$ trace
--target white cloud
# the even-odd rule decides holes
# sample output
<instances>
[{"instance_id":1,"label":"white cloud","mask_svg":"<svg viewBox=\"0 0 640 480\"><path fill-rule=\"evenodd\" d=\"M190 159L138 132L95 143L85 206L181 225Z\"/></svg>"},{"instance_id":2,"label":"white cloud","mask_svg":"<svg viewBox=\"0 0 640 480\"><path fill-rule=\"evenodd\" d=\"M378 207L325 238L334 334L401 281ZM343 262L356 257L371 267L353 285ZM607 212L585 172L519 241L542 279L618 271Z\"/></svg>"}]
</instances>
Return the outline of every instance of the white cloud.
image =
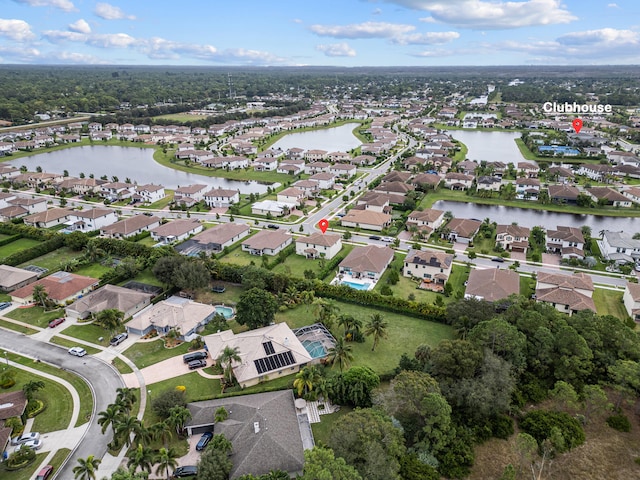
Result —
<instances>
[{"instance_id":1,"label":"white cloud","mask_svg":"<svg viewBox=\"0 0 640 480\"><path fill-rule=\"evenodd\" d=\"M424 18L419 18L420 23L421 22L428 23L437 23L437 21L432 17L422 17Z\"/></svg>"},{"instance_id":2,"label":"white cloud","mask_svg":"<svg viewBox=\"0 0 640 480\"><path fill-rule=\"evenodd\" d=\"M63 41L81 42L85 42L89 38L88 35L83 33L70 31L65 31L49 30L43 32L42 35L44 38L53 43L57 43Z\"/></svg>"},{"instance_id":3,"label":"white cloud","mask_svg":"<svg viewBox=\"0 0 640 480\"><path fill-rule=\"evenodd\" d=\"M74 4L69 0L15 0L16 2L26 4L35 7L51 7L58 8L64 11L69 12L76 10Z\"/></svg>"},{"instance_id":4,"label":"white cloud","mask_svg":"<svg viewBox=\"0 0 640 480\"><path fill-rule=\"evenodd\" d=\"M612 8L619 8L619 6L615 3L609 3L607 6L607 7Z\"/></svg>"},{"instance_id":5,"label":"white cloud","mask_svg":"<svg viewBox=\"0 0 640 480\"><path fill-rule=\"evenodd\" d=\"M91 33L91 28L89 24L83 19L80 19L75 22L68 25L68 30L72 32L82 33L83 34L87 34Z\"/></svg>"},{"instance_id":6,"label":"white cloud","mask_svg":"<svg viewBox=\"0 0 640 480\"><path fill-rule=\"evenodd\" d=\"M380 15L382 13L382 9L378 8L377 8L372 11L372 15Z\"/></svg>"},{"instance_id":7,"label":"white cloud","mask_svg":"<svg viewBox=\"0 0 640 480\"><path fill-rule=\"evenodd\" d=\"M393 38L398 36L415 30L415 26L404 24L397 24L382 22L365 22L360 24L338 25L311 25L310 30L320 36L357 39L360 38Z\"/></svg>"},{"instance_id":8,"label":"white cloud","mask_svg":"<svg viewBox=\"0 0 640 480\"><path fill-rule=\"evenodd\" d=\"M349 44L342 42L344 43L329 44L325 44L317 45L316 48L319 51L323 52L326 56L333 57L355 57L357 52L348 45Z\"/></svg>"},{"instance_id":9,"label":"white cloud","mask_svg":"<svg viewBox=\"0 0 640 480\"><path fill-rule=\"evenodd\" d=\"M90 45L102 48L125 48L136 44L137 40L129 35L124 33L118 33L114 34L104 34L94 35L89 38L87 42Z\"/></svg>"},{"instance_id":10,"label":"white cloud","mask_svg":"<svg viewBox=\"0 0 640 480\"><path fill-rule=\"evenodd\" d=\"M436 32L418 33L400 36L392 40L395 43L403 45L407 44L418 45L435 45L448 43L460 37L459 32L450 31L448 32Z\"/></svg>"},{"instance_id":11,"label":"white cloud","mask_svg":"<svg viewBox=\"0 0 640 480\"><path fill-rule=\"evenodd\" d=\"M92 55L70 52L55 52L47 55L47 57L55 59L57 63L80 64L105 64L110 63Z\"/></svg>"},{"instance_id":12,"label":"white cloud","mask_svg":"<svg viewBox=\"0 0 640 480\"><path fill-rule=\"evenodd\" d=\"M0 58L5 59L9 59L13 62L27 63L31 63L38 60L41 55L41 52L35 48L24 48L20 46L15 45L5 46L0 44Z\"/></svg>"},{"instance_id":13,"label":"white cloud","mask_svg":"<svg viewBox=\"0 0 640 480\"><path fill-rule=\"evenodd\" d=\"M34 35L29 24L23 20L15 19L0 19L0 35L11 39L15 41L21 42L32 39Z\"/></svg>"},{"instance_id":14,"label":"white cloud","mask_svg":"<svg viewBox=\"0 0 640 480\"><path fill-rule=\"evenodd\" d=\"M386 0L412 9L428 11L433 19L440 22L471 29L506 29L538 25L561 24L568 23L578 19L558 0L491 1L475 0Z\"/></svg>"},{"instance_id":15,"label":"white cloud","mask_svg":"<svg viewBox=\"0 0 640 480\"><path fill-rule=\"evenodd\" d=\"M119 7L111 5L107 3L98 3L95 8L94 13L98 16L106 20L114 20L123 19L134 20L137 18L133 15L128 15L123 12Z\"/></svg>"}]
</instances>

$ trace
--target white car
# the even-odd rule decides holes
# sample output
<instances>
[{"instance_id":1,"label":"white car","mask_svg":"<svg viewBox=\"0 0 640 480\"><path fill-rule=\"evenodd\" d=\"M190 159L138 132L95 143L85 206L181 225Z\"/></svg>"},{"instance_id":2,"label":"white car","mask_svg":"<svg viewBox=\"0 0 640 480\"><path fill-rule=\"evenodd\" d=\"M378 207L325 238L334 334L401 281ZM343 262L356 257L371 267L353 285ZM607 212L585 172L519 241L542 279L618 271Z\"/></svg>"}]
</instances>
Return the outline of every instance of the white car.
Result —
<instances>
[{"instance_id":1,"label":"white car","mask_svg":"<svg viewBox=\"0 0 640 480\"><path fill-rule=\"evenodd\" d=\"M31 433L26 433L11 439L11 444L14 445L19 445L35 440L39 440L40 436L41 435L37 432L29 432Z\"/></svg>"},{"instance_id":2,"label":"white car","mask_svg":"<svg viewBox=\"0 0 640 480\"><path fill-rule=\"evenodd\" d=\"M68 353L75 356L81 357L85 356L87 352L86 351L84 348L75 346L77 347L73 347L68 350Z\"/></svg>"},{"instance_id":3,"label":"white car","mask_svg":"<svg viewBox=\"0 0 640 480\"><path fill-rule=\"evenodd\" d=\"M14 452L16 452L24 448L29 448L35 450L39 450L42 446L42 442L39 438L34 440L30 440L26 442L15 447Z\"/></svg>"},{"instance_id":4,"label":"white car","mask_svg":"<svg viewBox=\"0 0 640 480\"><path fill-rule=\"evenodd\" d=\"M382 237L382 239L381 239L383 242L390 243L394 242L394 238L390 237Z\"/></svg>"}]
</instances>

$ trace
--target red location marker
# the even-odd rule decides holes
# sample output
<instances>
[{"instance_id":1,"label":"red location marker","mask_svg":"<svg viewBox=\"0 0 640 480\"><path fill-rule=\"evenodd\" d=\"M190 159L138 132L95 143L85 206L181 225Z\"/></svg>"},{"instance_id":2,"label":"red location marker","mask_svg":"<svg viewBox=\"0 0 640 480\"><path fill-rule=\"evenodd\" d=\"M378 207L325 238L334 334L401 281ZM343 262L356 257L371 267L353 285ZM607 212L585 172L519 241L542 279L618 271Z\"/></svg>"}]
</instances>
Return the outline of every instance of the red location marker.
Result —
<instances>
[{"instance_id":1,"label":"red location marker","mask_svg":"<svg viewBox=\"0 0 640 480\"><path fill-rule=\"evenodd\" d=\"M583 121L580 119L578 118L573 120L572 124L575 131L575 132L579 134L581 129L583 125Z\"/></svg>"},{"instance_id":2,"label":"red location marker","mask_svg":"<svg viewBox=\"0 0 640 480\"><path fill-rule=\"evenodd\" d=\"M329 222L325 219L323 219L318 222L318 225L323 234L325 233L328 228L329 224Z\"/></svg>"}]
</instances>

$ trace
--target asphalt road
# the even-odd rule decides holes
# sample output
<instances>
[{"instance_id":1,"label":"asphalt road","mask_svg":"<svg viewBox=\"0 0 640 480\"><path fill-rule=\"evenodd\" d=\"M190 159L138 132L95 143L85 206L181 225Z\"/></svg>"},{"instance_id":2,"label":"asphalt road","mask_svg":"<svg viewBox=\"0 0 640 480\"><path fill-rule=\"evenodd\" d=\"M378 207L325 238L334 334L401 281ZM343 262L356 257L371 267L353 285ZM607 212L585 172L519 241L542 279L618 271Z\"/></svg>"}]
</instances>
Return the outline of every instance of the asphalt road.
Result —
<instances>
[{"instance_id":1,"label":"asphalt road","mask_svg":"<svg viewBox=\"0 0 640 480\"><path fill-rule=\"evenodd\" d=\"M101 459L107 451L107 444L110 440L110 436L101 434L101 429L97 422L97 413L106 409L107 405L115 401L116 389L125 386L119 374L109 365L88 355L81 358L69 355L66 348L61 347L33 339L25 335L2 329L0 336L0 348L6 350L17 353L26 357L35 358L79 375L88 381L94 393L94 411L88 431L78 447L63 468L57 472L56 479L73 479L72 469L77 463L77 458L85 458L91 455Z\"/></svg>"}]
</instances>

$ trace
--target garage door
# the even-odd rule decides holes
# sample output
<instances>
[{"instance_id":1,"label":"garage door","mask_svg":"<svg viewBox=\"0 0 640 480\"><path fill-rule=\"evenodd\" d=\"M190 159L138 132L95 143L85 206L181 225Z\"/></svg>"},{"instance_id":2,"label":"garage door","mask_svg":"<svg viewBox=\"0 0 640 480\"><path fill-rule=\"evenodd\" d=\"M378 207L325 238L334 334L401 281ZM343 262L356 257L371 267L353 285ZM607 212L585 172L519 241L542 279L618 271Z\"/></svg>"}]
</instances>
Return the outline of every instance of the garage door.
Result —
<instances>
[{"instance_id":1,"label":"garage door","mask_svg":"<svg viewBox=\"0 0 640 480\"><path fill-rule=\"evenodd\" d=\"M191 430L191 435L200 435L206 432L214 432L214 427L212 423L211 425L207 425L194 427L189 428L190 432Z\"/></svg>"}]
</instances>

